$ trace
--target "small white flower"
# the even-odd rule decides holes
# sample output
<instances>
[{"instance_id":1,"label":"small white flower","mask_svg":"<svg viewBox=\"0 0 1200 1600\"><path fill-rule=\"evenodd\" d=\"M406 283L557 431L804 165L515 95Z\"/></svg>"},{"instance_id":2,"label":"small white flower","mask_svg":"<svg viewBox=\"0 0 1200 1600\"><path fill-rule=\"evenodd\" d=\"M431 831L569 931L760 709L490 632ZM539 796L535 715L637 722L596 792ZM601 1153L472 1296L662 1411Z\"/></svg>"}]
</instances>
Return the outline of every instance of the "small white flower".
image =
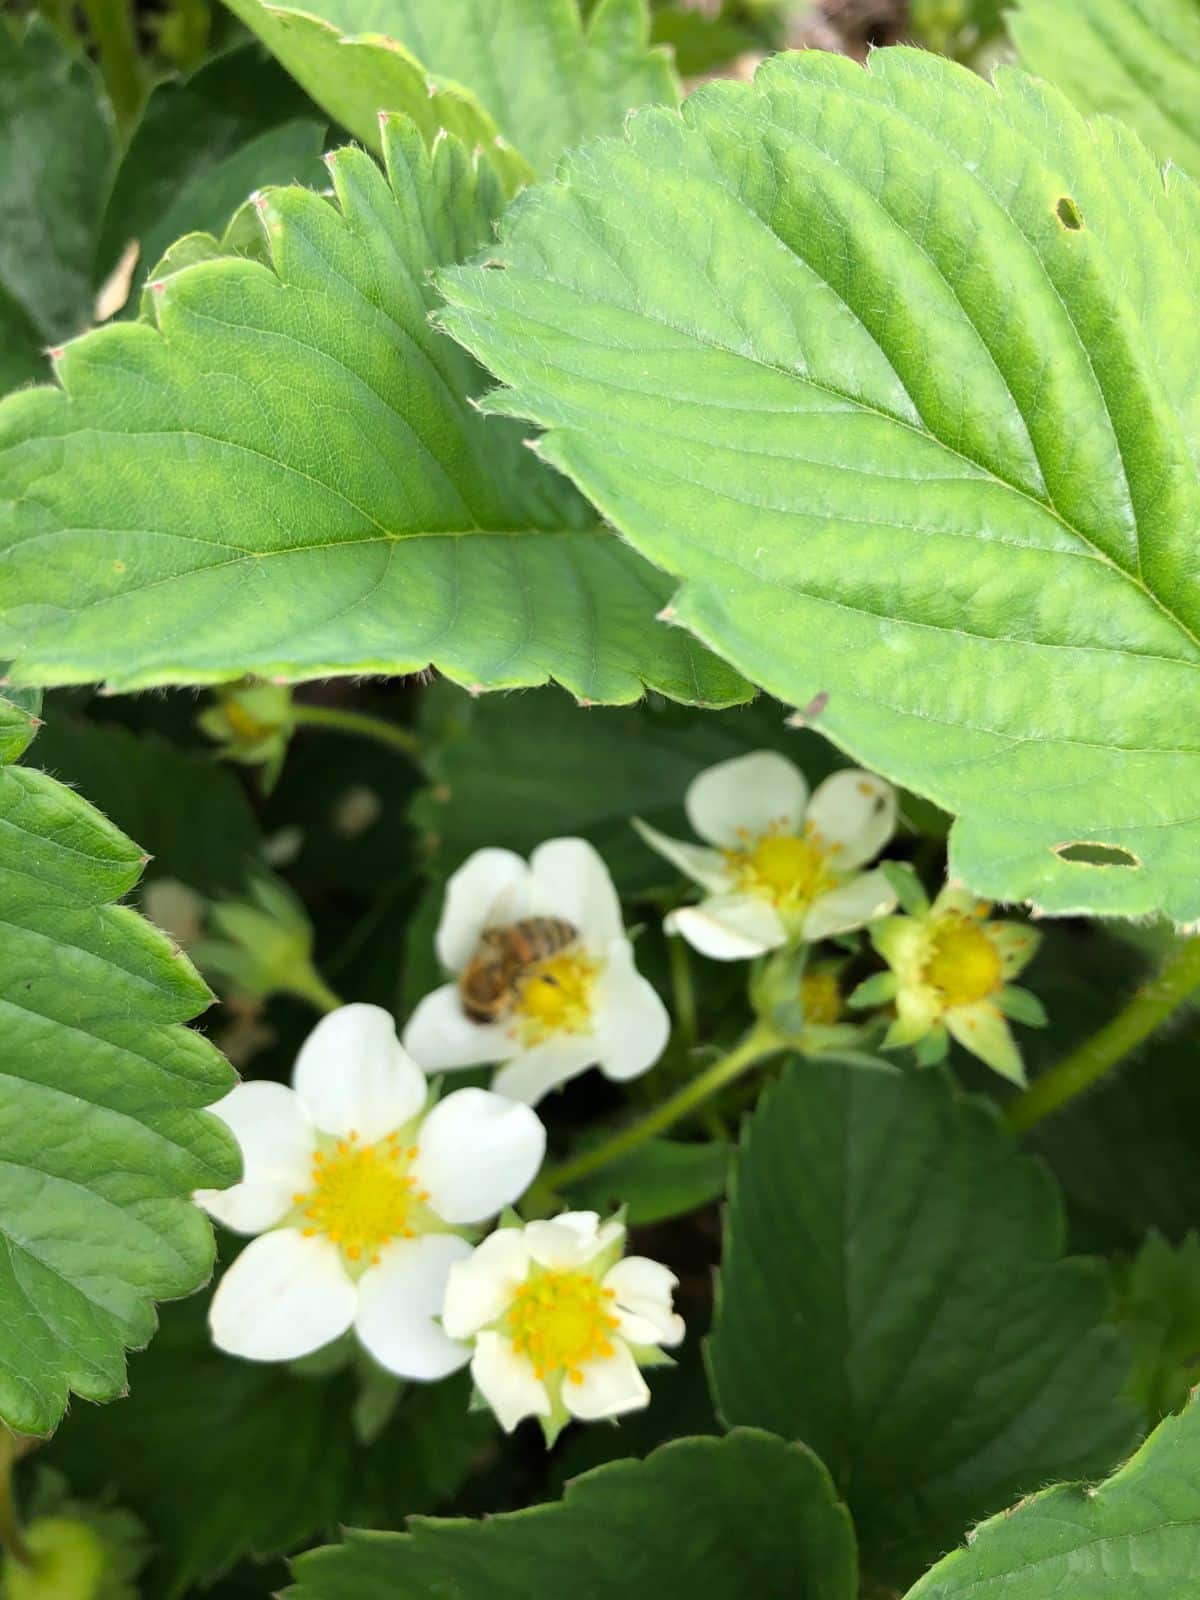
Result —
<instances>
[{"instance_id":1,"label":"small white flower","mask_svg":"<svg viewBox=\"0 0 1200 1600\"><path fill-rule=\"evenodd\" d=\"M496 1091L534 1106L549 1090L596 1065L612 1080L629 1080L648 1070L660 1056L669 1035L669 1015L652 985L637 973L615 889L600 855L584 840L563 837L538 846L528 863L511 851L490 848L475 852L449 880L436 939L438 959L457 978L421 1000L404 1032L404 1045L427 1070L450 1070L487 1063L505 1063L492 1084ZM535 946L550 921L558 925L559 948L543 936L543 953L521 970L510 972L502 1003L483 1021L469 1014L463 999L486 938L518 934L525 944Z\"/></svg>"},{"instance_id":2,"label":"small white flower","mask_svg":"<svg viewBox=\"0 0 1200 1600\"><path fill-rule=\"evenodd\" d=\"M858 871L878 854L894 832L896 804L892 786L867 772L851 769L832 774L810 797L804 777L788 759L773 752L756 752L721 763L700 774L688 788L685 803L688 819L705 846L671 839L637 819L634 824L646 842L709 893L698 905L679 908L666 918L666 931L680 934L703 955L722 960L748 959L797 940L812 942L860 927L894 909L897 898L882 871Z\"/></svg>"},{"instance_id":3,"label":"small white flower","mask_svg":"<svg viewBox=\"0 0 1200 1600\"><path fill-rule=\"evenodd\" d=\"M659 1348L680 1344L686 1329L672 1307L676 1276L661 1264L643 1257L622 1257L626 1232L619 1220L602 1223L594 1212L580 1212L493 1233L468 1258L452 1265L441 1320L451 1338L475 1341L470 1369L476 1385L507 1432L528 1416L538 1416L550 1443L570 1417L586 1420L616 1417L648 1405L649 1391L638 1367L664 1361Z\"/></svg>"},{"instance_id":4,"label":"small white flower","mask_svg":"<svg viewBox=\"0 0 1200 1600\"><path fill-rule=\"evenodd\" d=\"M422 1072L400 1046L390 1014L372 1005L341 1007L320 1021L298 1055L291 1088L267 1080L242 1083L213 1108L238 1138L244 1157L244 1179L228 1191L198 1190L195 1200L235 1232L258 1234L224 1275L210 1306L210 1330L218 1348L252 1360L288 1360L309 1354L354 1328L361 1343L381 1365L405 1378L436 1380L464 1364L469 1350L447 1337L437 1321L449 1266L472 1252L460 1230L494 1216L529 1186L544 1155L545 1130L531 1109L478 1089L457 1090L427 1111L428 1087Z\"/></svg>"}]
</instances>

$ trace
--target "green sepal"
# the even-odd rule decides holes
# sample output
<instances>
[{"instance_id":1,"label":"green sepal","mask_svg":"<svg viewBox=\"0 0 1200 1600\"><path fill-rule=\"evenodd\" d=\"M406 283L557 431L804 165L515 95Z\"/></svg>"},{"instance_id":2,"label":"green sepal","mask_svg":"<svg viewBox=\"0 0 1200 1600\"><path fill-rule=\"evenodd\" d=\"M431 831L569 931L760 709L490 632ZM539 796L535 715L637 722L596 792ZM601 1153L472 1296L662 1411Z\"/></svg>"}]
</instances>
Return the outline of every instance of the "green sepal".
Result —
<instances>
[{"instance_id":1,"label":"green sepal","mask_svg":"<svg viewBox=\"0 0 1200 1600\"><path fill-rule=\"evenodd\" d=\"M898 987L898 978L894 971L889 971L874 974L863 981L847 996L846 1005L854 1009L866 1009L884 1005L894 1000Z\"/></svg>"},{"instance_id":2,"label":"green sepal","mask_svg":"<svg viewBox=\"0 0 1200 1600\"><path fill-rule=\"evenodd\" d=\"M1016 985L1005 985L996 998L996 1004L1005 1015L1013 1020L1032 1027L1045 1027L1049 1019L1042 1001L1030 991Z\"/></svg>"},{"instance_id":3,"label":"green sepal","mask_svg":"<svg viewBox=\"0 0 1200 1600\"><path fill-rule=\"evenodd\" d=\"M924 916L930 909L929 898L914 869L905 862L885 861L880 864L880 869L895 892L901 908L912 916Z\"/></svg>"}]
</instances>

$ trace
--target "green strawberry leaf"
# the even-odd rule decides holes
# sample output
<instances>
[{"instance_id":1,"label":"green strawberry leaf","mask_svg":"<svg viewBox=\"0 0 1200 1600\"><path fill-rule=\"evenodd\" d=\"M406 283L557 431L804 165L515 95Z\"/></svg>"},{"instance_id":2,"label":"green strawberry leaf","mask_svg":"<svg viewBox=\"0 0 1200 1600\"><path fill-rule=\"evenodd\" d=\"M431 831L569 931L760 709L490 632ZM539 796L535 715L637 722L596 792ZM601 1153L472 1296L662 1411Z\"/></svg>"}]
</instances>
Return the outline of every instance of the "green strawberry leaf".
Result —
<instances>
[{"instance_id":1,"label":"green strawberry leaf","mask_svg":"<svg viewBox=\"0 0 1200 1600\"><path fill-rule=\"evenodd\" d=\"M1200 9L1193 0L1020 0L1007 21L1022 64L1062 88L1083 111L1113 114L1130 124L1160 160L1172 160L1194 175L1200 175Z\"/></svg>"},{"instance_id":2,"label":"green strawberry leaf","mask_svg":"<svg viewBox=\"0 0 1200 1600\"><path fill-rule=\"evenodd\" d=\"M210 1003L208 988L168 940L118 901L138 881L143 852L75 793L33 768L4 766L0 771L0 1050L6 1078L0 1137L0 1418L17 1432L45 1433L60 1420L70 1391L95 1401L114 1399L124 1388L124 1347L145 1345L155 1329L154 1301L191 1294L211 1273L214 1243L209 1222L189 1198L194 1188L237 1181L237 1149L225 1127L202 1110L229 1089L234 1073L206 1040L181 1025ZM10 757L22 740L9 736L14 716L0 707L4 749Z\"/></svg>"},{"instance_id":3,"label":"green strawberry leaf","mask_svg":"<svg viewBox=\"0 0 1200 1600\"><path fill-rule=\"evenodd\" d=\"M1128 1446L1136 1430L1136 1411L1121 1396L1132 1354L1111 1322L1108 1275L1097 1262L1061 1259L1065 1227L1057 1193L1041 1164L1018 1153L989 1103L954 1096L939 1074L808 1060L791 1066L753 1115L735 1172L710 1362L718 1406L727 1423L760 1426L806 1443L822 1457L851 1508L867 1573L890 1586L904 1583L959 1539L970 1522L1055 1477L1105 1470Z\"/></svg>"},{"instance_id":4,"label":"green strawberry leaf","mask_svg":"<svg viewBox=\"0 0 1200 1600\"><path fill-rule=\"evenodd\" d=\"M306 1554L295 1563L297 1586L287 1591L288 1600L428 1600L525 1600L537 1594L578 1594L592 1600L661 1600L665 1596L688 1595L708 1600L853 1600L857 1593L854 1536L848 1516L820 1463L805 1448L747 1429L722 1439L688 1438L666 1445L641 1462L627 1459L600 1467L568 1484L563 1501L482 1521L413 1519L407 1534L349 1532L344 1544Z\"/></svg>"},{"instance_id":5,"label":"green strawberry leaf","mask_svg":"<svg viewBox=\"0 0 1200 1600\"><path fill-rule=\"evenodd\" d=\"M815 51L768 60L752 86L709 84L675 112L642 111L623 140L593 145L512 207L486 263L444 274L447 326L509 385L490 405L553 429L539 445L646 557L683 579L675 617L773 695L819 716L819 727L857 759L961 815L951 837L951 870L982 894L1051 911L1199 918L1200 604L1193 533L1200 521L1195 375L1200 357L1190 266L1200 248L1200 198L1189 180L1161 173L1131 133L1113 121L1088 122L1048 86L1008 70L994 86L928 53L888 48L872 55L870 69Z\"/></svg>"},{"instance_id":6,"label":"green strawberry leaf","mask_svg":"<svg viewBox=\"0 0 1200 1600\"><path fill-rule=\"evenodd\" d=\"M666 51L649 49L649 21L645 0L601 0L584 27L576 0L381 0L318 0L298 9L267 4L265 0L225 0L326 110L367 144L376 144L379 110L406 112L430 135L440 126L497 154L511 187L550 170L563 150L597 134L617 132L631 107L678 100L679 85Z\"/></svg>"},{"instance_id":7,"label":"green strawberry leaf","mask_svg":"<svg viewBox=\"0 0 1200 1600\"><path fill-rule=\"evenodd\" d=\"M0 651L14 656L13 682L68 683L104 677L116 688L228 680L248 672L284 680L362 672L406 673L431 664L471 688L509 688L556 680L582 698L633 701L647 684L688 702L727 703L747 693L739 677L679 633L654 621L668 582L597 522L595 512L524 447L521 428L480 418L472 402L484 379L471 360L429 324L431 266L461 258L488 236L502 197L486 163L474 165L457 140L441 139L431 156L410 122L391 119L385 136L391 185L365 153L349 148L328 159L338 205L305 189L272 190L258 201L274 269L247 258L203 259L159 281L156 327L126 322L70 344L57 367L63 389L20 391L0 407L0 540L7 562Z\"/></svg>"},{"instance_id":8,"label":"green strawberry leaf","mask_svg":"<svg viewBox=\"0 0 1200 1600\"><path fill-rule=\"evenodd\" d=\"M1100 1486L1059 1485L1031 1497L974 1530L969 1548L948 1555L908 1593L907 1600L1182 1600L1194 1593L1200 1546L1200 1405L1193 1400L1182 1414L1165 1419L1128 1463Z\"/></svg>"}]
</instances>

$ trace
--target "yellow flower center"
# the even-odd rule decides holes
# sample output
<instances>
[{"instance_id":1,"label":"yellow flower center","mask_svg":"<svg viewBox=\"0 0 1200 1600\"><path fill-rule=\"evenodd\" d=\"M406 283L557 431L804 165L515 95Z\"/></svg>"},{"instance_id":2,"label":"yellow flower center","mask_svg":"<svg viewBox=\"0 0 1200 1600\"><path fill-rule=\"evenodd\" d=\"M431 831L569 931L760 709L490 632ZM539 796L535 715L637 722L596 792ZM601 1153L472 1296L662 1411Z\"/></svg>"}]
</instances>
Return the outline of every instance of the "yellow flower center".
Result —
<instances>
[{"instance_id":1,"label":"yellow flower center","mask_svg":"<svg viewBox=\"0 0 1200 1600\"><path fill-rule=\"evenodd\" d=\"M278 724L265 722L251 713L235 699L231 698L223 702L222 707L225 717L234 735L243 742L257 742L278 731Z\"/></svg>"},{"instance_id":2,"label":"yellow flower center","mask_svg":"<svg viewBox=\"0 0 1200 1600\"><path fill-rule=\"evenodd\" d=\"M574 1033L585 1031L591 1023L593 990L599 967L579 950L567 950L537 965L521 982L515 1008L519 1029L527 1043L536 1043L552 1034L563 1032Z\"/></svg>"},{"instance_id":3,"label":"yellow flower center","mask_svg":"<svg viewBox=\"0 0 1200 1600\"><path fill-rule=\"evenodd\" d=\"M802 836L769 832L747 849L726 851L727 860L744 888L763 895L778 907L807 907L821 894L833 886L836 880L830 865L830 858L837 851L823 846L814 832L810 830Z\"/></svg>"},{"instance_id":4,"label":"yellow flower center","mask_svg":"<svg viewBox=\"0 0 1200 1600\"><path fill-rule=\"evenodd\" d=\"M538 1379L561 1372L573 1383L583 1382L582 1365L596 1357L609 1357L615 1352L609 1334L620 1324L609 1308L615 1292L603 1288L595 1277L580 1271L547 1271L520 1286L503 1322L516 1353L528 1356Z\"/></svg>"},{"instance_id":5,"label":"yellow flower center","mask_svg":"<svg viewBox=\"0 0 1200 1600\"><path fill-rule=\"evenodd\" d=\"M925 963L923 976L926 982L939 991L946 1007L966 1006L981 1000L1001 987L1002 971L1000 956L992 942L976 922L956 914L938 919L933 933L930 954Z\"/></svg>"},{"instance_id":6,"label":"yellow flower center","mask_svg":"<svg viewBox=\"0 0 1200 1600\"><path fill-rule=\"evenodd\" d=\"M293 1197L305 1220L304 1235L326 1234L352 1262L366 1257L374 1263L382 1246L397 1238L415 1237L414 1215L428 1198L428 1192L418 1190L407 1168L417 1153L416 1147L402 1148L396 1135L371 1146L361 1145L355 1132L338 1142L331 1153L316 1152L313 1159L312 1188Z\"/></svg>"},{"instance_id":7,"label":"yellow flower center","mask_svg":"<svg viewBox=\"0 0 1200 1600\"><path fill-rule=\"evenodd\" d=\"M834 974L827 972L816 972L804 976L801 982L801 1002L806 1023L821 1026L834 1026L839 1020L842 1013L841 992Z\"/></svg>"}]
</instances>

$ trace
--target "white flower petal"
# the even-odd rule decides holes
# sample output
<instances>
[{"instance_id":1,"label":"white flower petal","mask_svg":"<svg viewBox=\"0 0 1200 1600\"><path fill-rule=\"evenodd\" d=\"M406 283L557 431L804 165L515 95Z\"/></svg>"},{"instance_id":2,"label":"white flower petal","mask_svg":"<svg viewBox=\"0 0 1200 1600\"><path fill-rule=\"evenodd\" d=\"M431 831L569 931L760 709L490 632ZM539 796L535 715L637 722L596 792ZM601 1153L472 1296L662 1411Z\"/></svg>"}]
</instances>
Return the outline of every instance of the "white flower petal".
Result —
<instances>
[{"instance_id":1,"label":"white flower petal","mask_svg":"<svg viewBox=\"0 0 1200 1600\"><path fill-rule=\"evenodd\" d=\"M456 1091L434 1107L421 1125L417 1138L418 1152L411 1169L419 1187L429 1191L429 1206L446 1222L456 1226L481 1222L517 1200L535 1178L545 1153L546 1135L541 1121L529 1106L474 1087Z\"/></svg>"},{"instance_id":2,"label":"white flower petal","mask_svg":"<svg viewBox=\"0 0 1200 1600\"><path fill-rule=\"evenodd\" d=\"M502 1066L493 1079L491 1088L498 1094L534 1107L550 1091L586 1070L597 1062L597 1042L593 1035L555 1034L531 1047Z\"/></svg>"},{"instance_id":3,"label":"white flower petal","mask_svg":"<svg viewBox=\"0 0 1200 1600\"><path fill-rule=\"evenodd\" d=\"M603 948L624 931L619 900L606 865L592 845L578 837L549 840L536 848L530 859L532 908L536 914L555 916L568 921L577 929L586 948Z\"/></svg>"},{"instance_id":4,"label":"white flower petal","mask_svg":"<svg viewBox=\"0 0 1200 1600\"><path fill-rule=\"evenodd\" d=\"M470 1347L450 1338L438 1323L451 1267L471 1254L471 1245L455 1234L429 1234L415 1239L395 1242L384 1249L379 1263L367 1269L358 1283L358 1309L354 1324L359 1340L381 1366L403 1378L427 1381L439 1379L467 1364Z\"/></svg>"},{"instance_id":5,"label":"white flower petal","mask_svg":"<svg viewBox=\"0 0 1200 1600\"><path fill-rule=\"evenodd\" d=\"M310 1186L316 1141L313 1126L293 1089L266 1080L242 1083L209 1109L231 1129L242 1151L244 1179L227 1190L199 1190L193 1198L227 1228L244 1233L258 1233L280 1221L294 1205L294 1195Z\"/></svg>"},{"instance_id":6,"label":"white flower petal","mask_svg":"<svg viewBox=\"0 0 1200 1600\"><path fill-rule=\"evenodd\" d=\"M355 1131L365 1143L373 1143L407 1123L423 1108L428 1090L424 1075L400 1045L391 1015L378 1006L352 1003L325 1016L309 1036L299 1054L293 1076L294 1087L317 1129L342 1138Z\"/></svg>"},{"instance_id":7,"label":"white flower petal","mask_svg":"<svg viewBox=\"0 0 1200 1600\"><path fill-rule=\"evenodd\" d=\"M809 910L803 925L804 938L811 942L862 927L894 910L897 903L896 893L881 870L876 870L856 877L817 899Z\"/></svg>"},{"instance_id":8,"label":"white flower petal","mask_svg":"<svg viewBox=\"0 0 1200 1600\"><path fill-rule=\"evenodd\" d=\"M662 1264L645 1257L631 1256L620 1260L603 1279L603 1287L614 1291L617 1310L626 1314L638 1325L637 1333L625 1331L624 1336L633 1342L673 1346L681 1342L685 1333L684 1321L673 1309L673 1292L678 1283L676 1276Z\"/></svg>"},{"instance_id":9,"label":"white flower petal","mask_svg":"<svg viewBox=\"0 0 1200 1600\"><path fill-rule=\"evenodd\" d=\"M579 1420L595 1420L617 1416L645 1407L650 1401L650 1392L628 1347L620 1338L613 1340L613 1355L584 1363L580 1369L582 1381L577 1383L569 1379L563 1384L562 1397L567 1410Z\"/></svg>"},{"instance_id":10,"label":"white flower petal","mask_svg":"<svg viewBox=\"0 0 1200 1600\"><path fill-rule=\"evenodd\" d=\"M503 1024L480 1024L469 1018L463 1009L457 984L450 983L434 991L419 1002L403 1033L403 1046L420 1065L429 1072L452 1070L501 1060L512 1051L512 1039Z\"/></svg>"},{"instance_id":11,"label":"white flower petal","mask_svg":"<svg viewBox=\"0 0 1200 1600\"><path fill-rule=\"evenodd\" d=\"M667 932L680 934L700 953L716 960L739 960L752 959L787 942L787 932L776 910L763 898L746 894L731 894L707 899L697 906L682 907L668 914L664 925Z\"/></svg>"},{"instance_id":12,"label":"white flower petal","mask_svg":"<svg viewBox=\"0 0 1200 1600\"><path fill-rule=\"evenodd\" d=\"M487 848L476 851L452 874L447 883L435 944L439 960L448 971L458 973L469 964L484 930L509 924L529 914L530 869L520 856L507 849Z\"/></svg>"},{"instance_id":13,"label":"white flower petal","mask_svg":"<svg viewBox=\"0 0 1200 1600\"><path fill-rule=\"evenodd\" d=\"M891 784L872 774L858 769L847 769L833 774L818 786L808 807L806 820L816 831L824 844L841 846L833 858L838 870L849 870L874 859L895 832L896 796Z\"/></svg>"},{"instance_id":14,"label":"white flower petal","mask_svg":"<svg viewBox=\"0 0 1200 1600\"><path fill-rule=\"evenodd\" d=\"M250 1242L222 1277L210 1306L209 1325L215 1345L228 1353L253 1360L276 1361L296 1359L323 1347L344 1333L352 1324L358 1299L357 1290L345 1272L340 1251L326 1236L305 1237L297 1228L271 1231Z\"/></svg>"},{"instance_id":15,"label":"white flower petal","mask_svg":"<svg viewBox=\"0 0 1200 1600\"><path fill-rule=\"evenodd\" d=\"M505 1432L511 1432L526 1416L549 1416L552 1408L547 1388L535 1375L532 1364L526 1357L517 1355L510 1341L493 1332L485 1331L479 1335L471 1365L471 1373L477 1387L487 1401Z\"/></svg>"},{"instance_id":16,"label":"white flower petal","mask_svg":"<svg viewBox=\"0 0 1200 1600\"><path fill-rule=\"evenodd\" d=\"M604 1075L613 1080L625 1081L646 1072L659 1059L667 1043L671 1027L669 1013L654 987L636 971L630 942L623 937L610 944L603 972L596 985L594 1015L597 1060Z\"/></svg>"},{"instance_id":17,"label":"white flower petal","mask_svg":"<svg viewBox=\"0 0 1200 1600\"><path fill-rule=\"evenodd\" d=\"M484 1239L468 1257L451 1265L442 1311L443 1326L450 1337L467 1340L502 1315L511 1303L518 1288L528 1274L530 1260L522 1228L500 1228Z\"/></svg>"},{"instance_id":18,"label":"white flower petal","mask_svg":"<svg viewBox=\"0 0 1200 1600\"><path fill-rule=\"evenodd\" d=\"M584 1266L623 1237L625 1230L622 1224L612 1221L601 1224L597 1212L566 1212L548 1221L531 1222L524 1230L526 1247L532 1259L543 1267L562 1270Z\"/></svg>"},{"instance_id":19,"label":"white flower petal","mask_svg":"<svg viewBox=\"0 0 1200 1600\"><path fill-rule=\"evenodd\" d=\"M731 874L724 855L710 846L700 846L672 838L635 817L632 821L634 828L648 846L675 866L686 876L712 892L719 892L726 888L731 880Z\"/></svg>"},{"instance_id":20,"label":"white flower petal","mask_svg":"<svg viewBox=\"0 0 1200 1600\"><path fill-rule=\"evenodd\" d=\"M717 764L699 775L688 788L685 804L688 818L698 837L722 849L742 848L772 829L788 833L800 833L809 789L803 777L793 763L775 752L761 750Z\"/></svg>"}]
</instances>

